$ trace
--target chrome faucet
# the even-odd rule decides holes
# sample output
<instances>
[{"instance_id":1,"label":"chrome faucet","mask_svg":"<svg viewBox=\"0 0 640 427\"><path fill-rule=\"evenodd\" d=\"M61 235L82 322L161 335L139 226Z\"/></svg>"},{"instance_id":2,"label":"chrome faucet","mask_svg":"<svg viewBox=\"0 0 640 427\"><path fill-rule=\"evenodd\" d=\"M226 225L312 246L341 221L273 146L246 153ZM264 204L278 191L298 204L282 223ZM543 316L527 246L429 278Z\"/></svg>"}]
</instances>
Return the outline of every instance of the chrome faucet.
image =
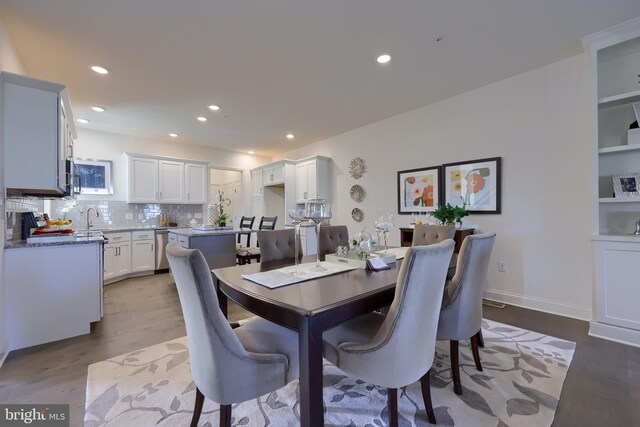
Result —
<instances>
[{"instance_id":1,"label":"chrome faucet","mask_svg":"<svg viewBox=\"0 0 640 427\"><path fill-rule=\"evenodd\" d=\"M93 226L89 216L90 211L93 210L95 213L97 218L98 216L99 218L99 213L96 208L92 207L89 207L86 211L85 215L86 215L87 226L87 230L91 230L91 229Z\"/></svg>"}]
</instances>

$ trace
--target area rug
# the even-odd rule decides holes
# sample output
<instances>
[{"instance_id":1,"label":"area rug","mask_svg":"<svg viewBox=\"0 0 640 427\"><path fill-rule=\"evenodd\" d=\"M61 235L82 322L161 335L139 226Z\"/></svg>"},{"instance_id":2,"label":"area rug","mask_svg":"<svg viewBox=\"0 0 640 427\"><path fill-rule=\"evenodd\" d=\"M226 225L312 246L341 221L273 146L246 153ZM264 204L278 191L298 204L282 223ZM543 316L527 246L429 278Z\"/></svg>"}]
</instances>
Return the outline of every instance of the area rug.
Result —
<instances>
[{"instance_id":1,"label":"area rug","mask_svg":"<svg viewBox=\"0 0 640 427\"><path fill-rule=\"evenodd\" d=\"M438 424L442 426L505 427L548 426L552 423L564 380L575 349L575 343L484 319L482 328L486 346L480 350L484 372L476 371L468 342L460 342L461 377L464 393L460 396L454 394L450 371L448 341L438 342L432 373L432 398ZM186 336L90 365L88 370L85 427L110 426L184 426L190 423L196 389L191 379ZM324 387L325 425L378 427L388 425L387 390L347 376L329 362L324 361ZM256 399L232 406L232 426L299 426L298 382L294 381L283 388ZM404 388L397 394L401 426L429 426L423 403L419 382ZM218 426L218 406L207 399L199 425L205 427Z\"/></svg>"}]
</instances>

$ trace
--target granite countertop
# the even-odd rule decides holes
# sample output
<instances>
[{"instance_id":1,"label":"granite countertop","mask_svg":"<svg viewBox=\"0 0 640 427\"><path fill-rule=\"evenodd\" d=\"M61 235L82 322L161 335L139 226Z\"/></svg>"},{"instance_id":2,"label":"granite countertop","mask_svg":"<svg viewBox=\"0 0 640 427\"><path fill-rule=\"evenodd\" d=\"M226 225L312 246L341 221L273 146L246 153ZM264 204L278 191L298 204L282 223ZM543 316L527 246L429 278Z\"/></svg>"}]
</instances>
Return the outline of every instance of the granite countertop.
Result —
<instances>
[{"instance_id":1,"label":"granite countertop","mask_svg":"<svg viewBox=\"0 0 640 427\"><path fill-rule=\"evenodd\" d=\"M103 228L92 228L92 231L102 231L103 233L120 232L135 231L154 230L152 231L161 230L172 230L184 228L189 228L189 226L178 226L164 227L149 225L141 226L126 226Z\"/></svg>"},{"instance_id":2,"label":"granite countertop","mask_svg":"<svg viewBox=\"0 0 640 427\"><path fill-rule=\"evenodd\" d=\"M5 245L5 249L27 248L34 247L62 246L68 245L87 244L103 243L105 239L101 236L95 236L91 237L82 237L67 241L63 241L42 243L29 243L25 240L21 240L12 242L7 242Z\"/></svg>"},{"instance_id":3,"label":"granite countertop","mask_svg":"<svg viewBox=\"0 0 640 427\"><path fill-rule=\"evenodd\" d=\"M256 230L227 229L225 230L210 230L204 231L194 230L191 228L178 228L174 229L169 229L169 232L175 234L188 237L218 236L227 235L235 235L240 233L244 233L256 231Z\"/></svg>"}]
</instances>

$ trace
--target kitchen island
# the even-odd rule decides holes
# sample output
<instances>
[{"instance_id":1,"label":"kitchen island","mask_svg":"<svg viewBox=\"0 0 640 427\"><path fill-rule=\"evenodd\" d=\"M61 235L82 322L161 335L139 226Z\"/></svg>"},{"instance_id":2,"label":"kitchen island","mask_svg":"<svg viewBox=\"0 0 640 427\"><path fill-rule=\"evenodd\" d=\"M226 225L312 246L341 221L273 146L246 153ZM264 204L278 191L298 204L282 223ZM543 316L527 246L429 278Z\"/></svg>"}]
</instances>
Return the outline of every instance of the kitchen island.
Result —
<instances>
[{"instance_id":1,"label":"kitchen island","mask_svg":"<svg viewBox=\"0 0 640 427\"><path fill-rule=\"evenodd\" d=\"M249 232L251 230L227 229L200 231L194 230L191 228L186 229L169 229L169 242L174 243L184 248L200 250L205 257L210 269L233 266L236 262L236 249L237 235Z\"/></svg>"},{"instance_id":2,"label":"kitchen island","mask_svg":"<svg viewBox=\"0 0 640 427\"><path fill-rule=\"evenodd\" d=\"M24 240L5 244L6 304L7 335L9 342L9 349L14 350L85 334L90 332L90 324L102 318L103 294L103 246L104 240L102 236L91 236L68 241L48 243L28 243Z\"/></svg>"}]
</instances>

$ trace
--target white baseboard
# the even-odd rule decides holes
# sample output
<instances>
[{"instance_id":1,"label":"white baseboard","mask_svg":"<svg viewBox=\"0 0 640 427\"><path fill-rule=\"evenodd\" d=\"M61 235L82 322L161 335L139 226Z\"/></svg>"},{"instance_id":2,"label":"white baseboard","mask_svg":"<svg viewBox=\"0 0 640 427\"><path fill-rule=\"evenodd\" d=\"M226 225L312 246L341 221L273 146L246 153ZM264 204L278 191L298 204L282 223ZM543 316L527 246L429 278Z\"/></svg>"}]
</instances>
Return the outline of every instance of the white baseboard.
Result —
<instances>
[{"instance_id":1,"label":"white baseboard","mask_svg":"<svg viewBox=\"0 0 640 427\"><path fill-rule=\"evenodd\" d=\"M556 301L530 297L501 291L489 290L485 290L484 295L485 298L494 301L552 314L588 321L592 319L592 308L563 303Z\"/></svg>"},{"instance_id":2,"label":"white baseboard","mask_svg":"<svg viewBox=\"0 0 640 427\"><path fill-rule=\"evenodd\" d=\"M617 326L610 325L594 321L590 322L589 336L600 338L636 347L640 347L640 331Z\"/></svg>"}]
</instances>

